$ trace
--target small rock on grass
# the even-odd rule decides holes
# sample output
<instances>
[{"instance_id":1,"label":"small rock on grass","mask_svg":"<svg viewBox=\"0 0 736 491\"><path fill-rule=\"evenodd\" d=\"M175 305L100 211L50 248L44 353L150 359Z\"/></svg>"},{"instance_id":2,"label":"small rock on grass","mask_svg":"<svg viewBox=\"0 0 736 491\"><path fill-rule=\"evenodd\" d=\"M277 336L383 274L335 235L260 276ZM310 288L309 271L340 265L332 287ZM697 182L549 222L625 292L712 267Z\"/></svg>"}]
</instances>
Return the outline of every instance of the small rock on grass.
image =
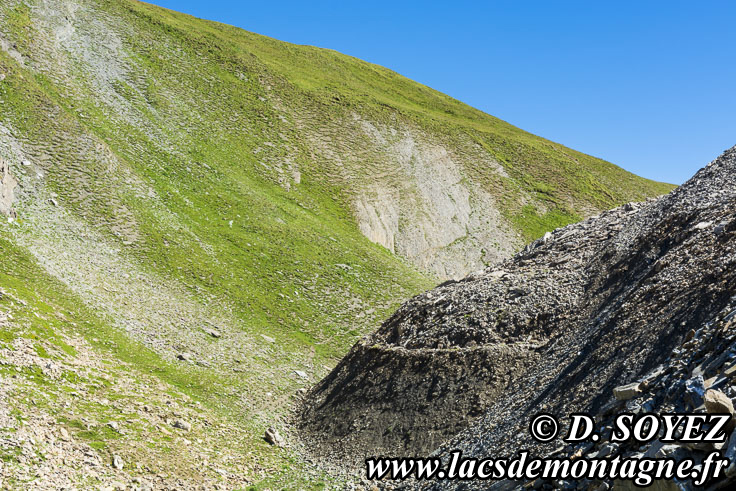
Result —
<instances>
[{"instance_id":1,"label":"small rock on grass","mask_svg":"<svg viewBox=\"0 0 736 491\"><path fill-rule=\"evenodd\" d=\"M205 329L205 332L214 338L219 338L221 337L221 333L218 330L214 329Z\"/></svg>"},{"instance_id":2,"label":"small rock on grass","mask_svg":"<svg viewBox=\"0 0 736 491\"><path fill-rule=\"evenodd\" d=\"M274 445L280 447L284 447L285 443L283 438L275 428L270 427L266 430L264 438L269 444Z\"/></svg>"},{"instance_id":3,"label":"small rock on grass","mask_svg":"<svg viewBox=\"0 0 736 491\"><path fill-rule=\"evenodd\" d=\"M172 425L174 428L181 429L187 432L191 431L192 427L191 423L181 419L177 419L173 421Z\"/></svg>"},{"instance_id":4,"label":"small rock on grass","mask_svg":"<svg viewBox=\"0 0 736 491\"><path fill-rule=\"evenodd\" d=\"M122 470L124 466L124 462L122 458L118 455L113 455L112 464L112 465L115 469Z\"/></svg>"}]
</instances>

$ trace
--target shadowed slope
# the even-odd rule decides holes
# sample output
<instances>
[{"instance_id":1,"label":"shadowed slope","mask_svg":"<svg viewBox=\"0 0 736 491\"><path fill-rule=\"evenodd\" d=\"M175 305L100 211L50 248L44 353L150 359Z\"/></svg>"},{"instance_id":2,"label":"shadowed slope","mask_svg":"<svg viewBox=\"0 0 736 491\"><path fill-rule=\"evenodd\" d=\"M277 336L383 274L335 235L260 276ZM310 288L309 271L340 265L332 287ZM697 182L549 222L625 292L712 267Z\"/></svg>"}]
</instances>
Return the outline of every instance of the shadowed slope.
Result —
<instances>
[{"instance_id":1,"label":"shadowed slope","mask_svg":"<svg viewBox=\"0 0 736 491\"><path fill-rule=\"evenodd\" d=\"M710 319L726 305L734 292L734 213L736 201L736 149L731 149L670 195L641 204L630 204L558 230L531 244L515 257L457 282L449 282L406 303L373 334L360 341L334 371L312 390L300 414L300 426L319 456L339 455L357 463L367 455L427 455L445 440L455 437L444 449L459 447L471 455L512 455L520 448L538 447L523 430L533 414L543 411L561 415L578 411L595 412L611 399L612 388L640 375L666 359L690 329Z\"/></svg>"}]
</instances>

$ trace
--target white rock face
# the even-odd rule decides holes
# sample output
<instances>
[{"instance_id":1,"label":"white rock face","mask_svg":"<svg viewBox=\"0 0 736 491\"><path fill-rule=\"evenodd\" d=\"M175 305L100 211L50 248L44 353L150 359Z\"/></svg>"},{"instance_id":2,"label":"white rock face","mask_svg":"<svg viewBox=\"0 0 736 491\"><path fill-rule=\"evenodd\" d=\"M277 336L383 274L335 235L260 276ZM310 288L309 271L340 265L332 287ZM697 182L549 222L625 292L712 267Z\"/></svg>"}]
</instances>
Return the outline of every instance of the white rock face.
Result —
<instances>
[{"instance_id":1,"label":"white rock face","mask_svg":"<svg viewBox=\"0 0 736 491\"><path fill-rule=\"evenodd\" d=\"M354 207L360 230L367 238L408 259L420 268L442 277L459 278L490 263L510 256L519 243L518 237L504 222L491 195L465 176L462 167L444 146L428 141L426 137L413 130L405 129L400 133L388 130L380 131L372 124L362 121L361 126L369 137L388 150L378 165L383 171L376 174L377 178L363 185L360 194L355 198ZM494 161L498 172L501 176L504 170Z\"/></svg>"},{"instance_id":2,"label":"white rock face","mask_svg":"<svg viewBox=\"0 0 736 491\"><path fill-rule=\"evenodd\" d=\"M12 207L14 200L14 191L18 183L16 179L11 175L8 162L0 158L0 213L7 216L13 216L14 212Z\"/></svg>"},{"instance_id":3,"label":"white rock face","mask_svg":"<svg viewBox=\"0 0 736 491\"><path fill-rule=\"evenodd\" d=\"M391 193L377 188L372 196L362 196L356 200L354 204L360 230L370 240L383 246L392 252L396 253L395 233L398 229L399 221L399 209L397 205L399 198L398 194Z\"/></svg>"}]
</instances>

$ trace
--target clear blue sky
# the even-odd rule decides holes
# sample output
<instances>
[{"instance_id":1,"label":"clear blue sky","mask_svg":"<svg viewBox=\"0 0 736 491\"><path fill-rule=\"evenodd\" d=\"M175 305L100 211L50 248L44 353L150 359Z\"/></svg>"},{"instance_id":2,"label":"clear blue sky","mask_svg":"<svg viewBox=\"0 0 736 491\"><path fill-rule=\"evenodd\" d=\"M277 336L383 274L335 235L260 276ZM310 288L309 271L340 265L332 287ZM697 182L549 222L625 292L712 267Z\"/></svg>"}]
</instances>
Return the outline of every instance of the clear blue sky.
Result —
<instances>
[{"instance_id":1,"label":"clear blue sky","mask_svg":"<svg viewBox=\"0 0 736 491\"><path fill-rule=\"evenodd\" d=\"M533 133L605 159L645 177L679 184L736 142L736 2L655 2L489 1L485 2L315 1L153 0L155 4L201 17L231 24L285 41L329 48L387 67Z\"/></svg>"}]
</instances>

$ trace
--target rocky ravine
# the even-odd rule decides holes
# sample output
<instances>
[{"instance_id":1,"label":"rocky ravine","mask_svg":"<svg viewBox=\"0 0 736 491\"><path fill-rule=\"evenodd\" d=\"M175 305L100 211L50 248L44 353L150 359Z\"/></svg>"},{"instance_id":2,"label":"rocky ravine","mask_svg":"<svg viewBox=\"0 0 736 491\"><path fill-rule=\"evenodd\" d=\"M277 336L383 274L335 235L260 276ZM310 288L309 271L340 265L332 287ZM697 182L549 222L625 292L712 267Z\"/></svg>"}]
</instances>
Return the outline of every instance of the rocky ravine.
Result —
<instances>
[{"instance_id":1,"label":"rocky ravine","mask_svg":"<svg viewBox=\"0 0 736 491\"><path fill-rule=\"evenodd\" d=\"M628 409L648 404L653 408L695 409L682 398L686 380L694 376L704 389L711 386L734 396L730 385L733 332L733 297L736 292L736 146L697 173L695 177L665 197L640 204L630 204L548 234L511 259L455 282L448 282L407 302L372 335L358 342L335 370L312 390L298 416L303 435L319 457L347 459L358 465L366 455L427 455L439 448L440 455L458 447L469 457L513 455L522 448L541 456L555 449L556 441L546 446L532 441L527 430L530 417L542 411L562 416L578 411L611 413L614 387L648 377L642 393ZM457 482L423 484L453 487ZM550 483L574 487L576 483Z\"/></svg>"}]
</instances>

